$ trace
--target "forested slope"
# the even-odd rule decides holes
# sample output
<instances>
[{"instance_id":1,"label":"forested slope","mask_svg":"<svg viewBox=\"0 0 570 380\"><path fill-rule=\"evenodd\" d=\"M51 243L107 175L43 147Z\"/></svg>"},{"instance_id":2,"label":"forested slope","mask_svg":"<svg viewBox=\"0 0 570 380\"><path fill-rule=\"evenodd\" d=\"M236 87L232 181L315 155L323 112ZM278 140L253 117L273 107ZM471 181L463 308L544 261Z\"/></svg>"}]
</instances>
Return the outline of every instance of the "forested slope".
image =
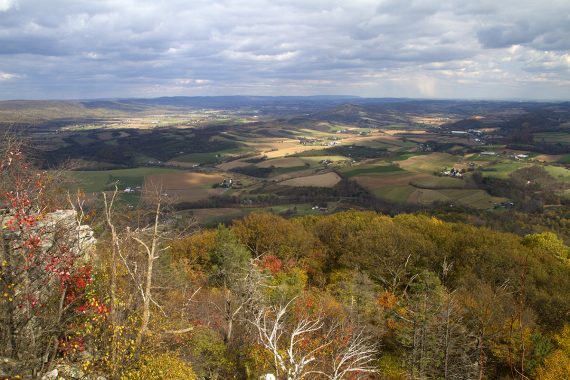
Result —
<instances>
[{"instance_id":1,"label":"forested slope","mask_svg":"<svg viewBox=\"0 0 570 380\"><path fill-rule=\"evenodd\" d=\"M84 194L68 195L58 190L59 180L30 166L17 146L11 146L2 159L0 290L1 375L40 378L46 373L70 378L147 379L256 379L268 373L286 379L417 379L524 378L557 379L570 377L570 271L568 247L551 232L520 236L462 223L450 223L422 215L402 214L394 217L360 211L287 219L268 213L254 213L230 225L211 229L182 228L186 221L168 212L163 199L144 196L139 210L120 209L113 193L104 193L100 199L85 199ZM73 207L74 223L45 228L47 217L56 209ZM95 230L96 246L90 236L89 251L77 236L85 236L86 222Z\"/></svg>"}]
</instances>

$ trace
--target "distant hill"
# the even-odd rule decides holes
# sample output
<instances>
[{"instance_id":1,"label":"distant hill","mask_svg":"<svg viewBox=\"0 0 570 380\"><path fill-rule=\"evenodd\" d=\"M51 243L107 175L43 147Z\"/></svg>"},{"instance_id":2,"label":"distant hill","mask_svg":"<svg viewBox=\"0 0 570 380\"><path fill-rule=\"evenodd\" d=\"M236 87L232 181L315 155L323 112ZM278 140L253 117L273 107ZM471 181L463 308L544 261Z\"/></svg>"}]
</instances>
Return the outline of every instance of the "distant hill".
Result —
<instances>
[{"instance_id":1,"label":"distant hill","mask_svg":"<svg viewBox=\"0 0 570 380\"><path fill-rule=\"evenodd\" d=\"M359 123L363 125L382 125L401 122L401 117L394 117L398 114L442 114L451 115L458 119L469 119L477 115L492 115L492 119L485 119L486 124L490 121L503 122L512 120L514 116L539 112L551 114L556 119L570 119L570 102L554 103L491 101L435 100L387 98L363 98L345 95L326 95L322 96L201 96L193 97L183 96L150 98L102 99L37 101L27 100L0 101L0 125L21 124L63 123L70 120L75 121L141 114L153 114L159 112L178 112L182 110L193 110L208 109L253 112L290 118L298 117L343 122Z\"/></svg>"}]
</instances>

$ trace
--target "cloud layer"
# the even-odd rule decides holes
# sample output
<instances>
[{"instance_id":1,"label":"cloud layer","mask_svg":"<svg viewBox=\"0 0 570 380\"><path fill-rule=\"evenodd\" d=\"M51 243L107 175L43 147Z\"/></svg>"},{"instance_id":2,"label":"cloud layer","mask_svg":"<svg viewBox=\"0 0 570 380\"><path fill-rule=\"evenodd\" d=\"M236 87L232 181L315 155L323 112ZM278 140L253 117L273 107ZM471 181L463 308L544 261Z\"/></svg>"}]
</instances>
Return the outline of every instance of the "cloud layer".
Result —
<instances>
[{"instance_id":1,"label":"cloud layer","mask_svg":"<svg viewBox=\"0 0 570 380\"><path fill-rule=\"evenodd\" d=\"M150 97L165 95L212 95L235 94L278 95L342 94L367 96L566 99L570 98L570 2L566 0L477 1L473 2L442 0L350 0L161 0L0 0L0 98L38 98Z\"/></svg>"}]
</instances>

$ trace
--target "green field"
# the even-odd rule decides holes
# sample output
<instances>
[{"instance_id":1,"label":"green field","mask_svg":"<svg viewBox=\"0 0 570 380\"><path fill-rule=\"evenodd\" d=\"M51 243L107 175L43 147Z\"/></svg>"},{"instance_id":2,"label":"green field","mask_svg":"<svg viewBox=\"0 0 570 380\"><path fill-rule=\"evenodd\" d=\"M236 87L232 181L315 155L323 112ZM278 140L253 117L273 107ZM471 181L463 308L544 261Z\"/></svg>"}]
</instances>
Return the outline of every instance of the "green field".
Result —
<instances>
[{"instance_id":1,"label":"green field","mask_svg":"<svg viewBox=\"0 0 570 380\"><path fill-rule=\"evenodd\" d=\"M530 165L523 162L517 161L505 161L485 167L482 171L483 176L492 177L503 179L507 179L511 173L521 168L525 167Z\"/></svg>"},{"instance_id":2,"label":"green field","mask_svg":"<svg viewBox=\"0 0 570 380\"><path fill-rule=\"evenodd\" d=\"M243 148L236 148L234 149L230 149L217 151L213 152L203 153L194 153L186 154L178 156L173 159L175 161L191 163L202 164L206 164L215 163L221 161L225 158L235 156L244 153L249 152Z\"/></svg>"},{"instance_id":3,"label":"green field","mask_svg":"<svg viewBox=\"0 0 570 380\"><path fill-rule=\"evenodd\" d=\"M490 195L484 190L472 189L448 189L444 190L439 190L440 193L452 200L460 204L467 206L481 209L485 209L493 207L495 203L506 201L506 199L494 197Z\"/></svg>"},{"instance_id":4,"label":"green field","mask_svg":"<svg viewBox=\"0 0 570 380\"><path fill-rule=\"evenodd\" d=\"M407 202L410 196L415 190L414 186L407 185L402 186L391 186L379 188L373 191L373 194L379 198L387 201L402 204Z\"/></svg>"},{"instance_id":5,"label":"green field","mask_svg":"<svg viewBox=\"0 0 570 380\"><path fill-rule=\"evenodd\" d=\"M403 161L416 156L422 155L426 155L428 153L422 152L410 152L408 153L404 153L398 154L389 158L390 161Z\"/></svg>"},{"instance_id":6,"label":"green field","mask_svg":"<svg viewBox=\"0 0 570 380\"><path fill-rule=\"evenodd\" d=\"M438 172L445 168L449 168L456 164L460 161L460 157L451 155L446 153L433 153L419 157L412 157L400 163L400 166L408 171L429 173Z\"/></svg>"},{"instance_id":7,"label":"green field","mask_svg":"<svg viewBox=\"0 0 570 380\"><path fill-rule=\"evenodd\" d=\"M300 156L298 157L307 163L312 167L315 167L322 166L321 161L326 160L332 161L333 163L345 161L349 161L350 159L349 157L337 155L332 155L328 156L325 155L321 156Z\"/></svg>"},{"instance_id":8,"label":"green field","mask_svg":"<svg viewBox=\"0 0 570 380\"><path fill-rule=\"evenodd\" d=\"M554 178L558 181L563 182L570 182L570 170L567 169L563 167L553 166L544 166L545 170Z\"/></svg>"},{"instance_id":9,"label":"green field","mask_svg":"<svg viewBox=\"0 0 570 380\"><path fill-rule=\"evenodd\" d=\"M465 187L465 181L461 179L450 177L440 177L432 176L434 177L418 180L412 181L411 185L418 188L429 189L460 189Z\"/></svg>"},{"instance_id":10,"label":"green field","mask_svg":"<svg viewBox=\"0 0 570 380\"><path fill-rule=\"evenodd\" d=\"M125 169L101 171L69 171L70 178L78 183L78 187L82 188L85 192L99 192L113 189L114 183L118 181L118 188L123 189L127 187L143 186L145 176L157 174L164 174L178 171L179 170L164 168L142 167L141 168Z\"/></svg>"},{"instance_id":11,"label":"green field","mask_svg":"<svg viewBox=\"0 0 570 380\"><path fill-rule=\"evenodd\" d=\"M533 134L534 141L537 142L553 143L556 144L558 143L566 145L570 145L570 133L564 132L544 132L538 133Z\"/></svg>"},{"instance_id":12,"label":"green field","mask_svg":"<svg viewBox=\"0 0 570 380\"><path fill-rule=\"evenodd\" d=\"M400 167L393 165L364 165L354 168L349 168L341 171L343 175L350 178L359 175L366 175L386 173L403 172L403 171Z\"/></svg>"}]
</instances>

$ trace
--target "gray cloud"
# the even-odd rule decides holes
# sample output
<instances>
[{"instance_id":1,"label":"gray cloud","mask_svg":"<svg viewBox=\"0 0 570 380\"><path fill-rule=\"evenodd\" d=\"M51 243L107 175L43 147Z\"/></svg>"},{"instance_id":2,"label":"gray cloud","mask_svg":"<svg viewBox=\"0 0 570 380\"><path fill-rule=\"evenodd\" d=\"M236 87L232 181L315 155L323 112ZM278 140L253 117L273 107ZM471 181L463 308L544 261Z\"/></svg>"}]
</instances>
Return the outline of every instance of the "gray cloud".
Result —
<instances>
[{"instance_id":1,"label":"gray cloud","mask_svg":"<svg viewBox=\"0 0 570 380\"><path fill-rule=\"evenodd\" d=\"M457 0L245 0L163 0L0 0L0 90L3 98L46 98L242 94L295 94L338 93L370 96L501 97L534 97L539 94L554 98L569 98L570 1L554 0L542 5L532 0L479 1L468 3Z\"/></svg>"}]
</instances>

